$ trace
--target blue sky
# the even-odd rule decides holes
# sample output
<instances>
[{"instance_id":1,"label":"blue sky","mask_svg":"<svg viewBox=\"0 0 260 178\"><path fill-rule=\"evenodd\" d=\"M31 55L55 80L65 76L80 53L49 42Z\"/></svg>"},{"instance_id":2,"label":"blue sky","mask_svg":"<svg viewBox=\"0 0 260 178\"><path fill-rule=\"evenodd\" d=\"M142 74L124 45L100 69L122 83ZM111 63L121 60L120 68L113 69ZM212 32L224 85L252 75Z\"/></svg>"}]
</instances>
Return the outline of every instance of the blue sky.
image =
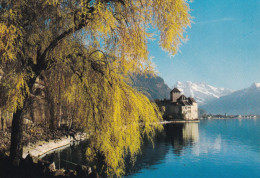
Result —
<instances>
[{"instance_id":1,"label":"blue sky","mask_svg":"<svg viewBox=\"0 0 260 178\"><path fill-rule=\"evenodd\" d=\"M260 0L195 0L190 4L191 10L191 15L194 17L192 27L186 30L189 40L181 46L178 54L172 57L161 49L156 42L149 42L148 46L150 55L154 57L153 61L156 65L160 75L170 87L173 87L176 81L186 81L199 82L203 81L211 85L218 87L223 87L236 90L248 87L254 82L260 82Z\"/></svg>"}]
</instances>

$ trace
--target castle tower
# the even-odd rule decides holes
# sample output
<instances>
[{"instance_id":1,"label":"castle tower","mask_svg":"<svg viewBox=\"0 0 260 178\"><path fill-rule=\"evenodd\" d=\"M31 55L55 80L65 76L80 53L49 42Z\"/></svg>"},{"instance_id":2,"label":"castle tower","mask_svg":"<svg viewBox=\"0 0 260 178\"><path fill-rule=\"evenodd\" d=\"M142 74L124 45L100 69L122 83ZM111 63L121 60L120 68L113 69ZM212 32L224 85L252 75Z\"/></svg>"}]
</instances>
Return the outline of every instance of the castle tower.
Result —
<instances>
[{"instance_id":1,"label":"castle tower","mask_svg":"<svg viewBox=\"0 0 260 178\"><path fill-rule=\"evenodd\" d=\"M173 102L177 102L177 99L181 96L181 92L176 88L174 88L170 93L170 100Z\"/></svg>"}]
</instances>

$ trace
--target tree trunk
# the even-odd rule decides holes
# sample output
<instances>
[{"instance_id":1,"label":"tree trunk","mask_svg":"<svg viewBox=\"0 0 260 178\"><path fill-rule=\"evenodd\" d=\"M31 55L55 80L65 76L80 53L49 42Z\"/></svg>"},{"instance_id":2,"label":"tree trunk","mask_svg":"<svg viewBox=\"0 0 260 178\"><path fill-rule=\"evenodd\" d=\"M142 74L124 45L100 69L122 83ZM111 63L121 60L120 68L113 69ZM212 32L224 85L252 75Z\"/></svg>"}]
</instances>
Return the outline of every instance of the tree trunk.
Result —
<instances>
[{"instance_id":1,"label":"tree trunk","mask_svg":"<svg viewBox=\"0 0 260 178\"><path fill-rule=\"evenodd\" d=\"M23 137L23 129L24 119L22 115L26 107L28 107L29 101L29 95L26 95L24 100L23 102L23 106L22 108L18 108L14 114L13 115L12 125L11 136L10 158L11 161L14 166L18 166L23 153L23 145L22 141ZM31 93L34 83L35 85L36 78L37 78L39 74L37 75L36 75L27 82L30 91Z\"/></svg>"},{"instance_id":2,"label":"tree trunk","mask_svg":"<svg viewBox=\"0 0 260 178\"><path fill-rule=\"evenodd\" d=\"M22 141L23 133L23 124L22 109L18 109L13 115L12 127L11 136L11 142L10 153L10 157L11 161L14 166L18 166L21 158L22 157L23 149Z\"/></svg>"}]
</instances>

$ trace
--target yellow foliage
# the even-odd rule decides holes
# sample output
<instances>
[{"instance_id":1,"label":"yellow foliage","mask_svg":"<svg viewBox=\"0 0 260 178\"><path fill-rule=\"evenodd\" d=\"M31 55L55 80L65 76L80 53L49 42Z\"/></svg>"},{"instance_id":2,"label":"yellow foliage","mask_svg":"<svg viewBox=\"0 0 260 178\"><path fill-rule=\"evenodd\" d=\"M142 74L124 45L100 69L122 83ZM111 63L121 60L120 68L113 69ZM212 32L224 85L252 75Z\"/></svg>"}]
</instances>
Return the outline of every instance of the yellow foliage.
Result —
<instances>
[{"instance_id":1,"label":"yellow foliage","mask_svg":"<svg viewBox=\"0 0 260 178\"><path fill-rule=\"evenodd\" d=\"M19 29L18 29L13 25L11 25L7 26L6 24L2 23L0 23L0 51L1 61L13 60L17 58L16 57L17 52L20 52L21 44L21 43L18 39L19 36L20 38L21 33Z\"/></svg>"},{"instance_id":2,"label":"yellow foliage","mask_svg":"<svg viewBox=\"0 0 260 178\"><path fill-rule=\"evenodd\" d=\"M25 75L27 74L22 73L15 75L12 73L10 73L10 74L1 80L0 86L5 88L5 90L0 92L6 92L5 95L7 98L5 102L6 103L0 103L5 105L4 106L3 109L9 112L14 112L19 108L23 108L24 102L25 97L29 94L29 89L26 83L26 81L28 78L29 77Z\"/></svg>"},{"instance_id":3,"label":"yellow foliage","mask_svg":"<svg viewBox=\"0 0 260 178\"><path fill-rule=\"evenodd\" d=\"M79 78L75 76L71 78L71 82L64 96L67 100L69 104L73 105L77 103L82 106L78 111L78 115L74 117L79 117L78 121L84 127L86 131L91 133L90 144L86 152L87 159L95 165L101 160L97 155L100 154L104 156L105 170L107 175L114 174L121 176L124 172L124 159L127 154L129 154L134 158L140 151L141 141L144 135L147 135L151 139L156 129L161 129L161 125L159 123L161 116L156 105L150 102L148 98L131 87L124 81L128 79L122 77L116 70L112 71L104 69L103 68L104 74L101 74L90 67L90 65L86 65L88 67L84 73L84 82L79 81Z\"/></svg>"},{"instance_id":4,"label":"yellow foliage","mask_svg":"<svg viewBox=\"0 0 260 178\"><path fill-rule=\"evenodd\" d=\"M154 35L149 33L152 28L159 31L160 46L172 55L176 53L181 42L186 39L184 35L185 29L190 26L189 6L186 0L73 0L69 1L59 0L21 0L17 1L9 0L4 0L0 4L0 21L0 68L6 73L0 84L6 91L6 107L15 112L18 108L23 109L24 102L28 97L33 85L29 82L41 75L45 75L48 89L53 102L67 107L73 114L73 119L82 126L91 134L90 145L86 153L88 159L94 163L101 157L104 162L103 170L108 174L122 175L124 168L124 156L129 153L134 157L139 151L143 136L146 135L151 138L155 129L162 128L158 123L161 117L156 105L148 100L144 95L127 85L127 76L131 73L153 73L152 65L147 48L148 40Z\"/></svg>"}]
</instances>

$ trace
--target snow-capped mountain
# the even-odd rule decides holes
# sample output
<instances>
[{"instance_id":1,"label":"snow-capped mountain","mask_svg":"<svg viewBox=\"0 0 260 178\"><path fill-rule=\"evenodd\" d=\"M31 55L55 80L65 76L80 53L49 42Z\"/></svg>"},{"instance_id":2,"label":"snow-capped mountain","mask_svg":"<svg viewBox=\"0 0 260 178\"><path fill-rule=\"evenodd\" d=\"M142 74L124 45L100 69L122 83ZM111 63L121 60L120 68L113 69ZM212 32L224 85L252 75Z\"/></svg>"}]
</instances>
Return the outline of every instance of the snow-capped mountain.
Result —
<instances>
[{"instance_id":1,"label":"snow-capped mountain","mask_svg":"<svg viewBox=\"0 0 260 178\"><path fill-rule=\"evenodd\" d=\"M177 81L174 87L178 88L185 96L189 97L193 97L197 101L199 105L203 105L215 99L217 99L228 94L232 93L232 90L227 89L223 88L217 88L207 84L204 82L194 82L186 81L188 82L183 82Z\"/></svg>"},{"instance_id":2,"label":"snow-capped mountain","mask_svg":"<svg viewBox=\"0 0 260 178\"><path fill-rule=\"evenodd\" d=\"M217 114L225 114L225 113L229 114L233 114L250 115L248 114L259 115L260 113L260 83L253 83L250 87L234 92L225 96L221 97L218 99L208 103L208 104L202 106L200 107L204 109L208 112L206 113Z\"/></svg>"}]
</instances>

